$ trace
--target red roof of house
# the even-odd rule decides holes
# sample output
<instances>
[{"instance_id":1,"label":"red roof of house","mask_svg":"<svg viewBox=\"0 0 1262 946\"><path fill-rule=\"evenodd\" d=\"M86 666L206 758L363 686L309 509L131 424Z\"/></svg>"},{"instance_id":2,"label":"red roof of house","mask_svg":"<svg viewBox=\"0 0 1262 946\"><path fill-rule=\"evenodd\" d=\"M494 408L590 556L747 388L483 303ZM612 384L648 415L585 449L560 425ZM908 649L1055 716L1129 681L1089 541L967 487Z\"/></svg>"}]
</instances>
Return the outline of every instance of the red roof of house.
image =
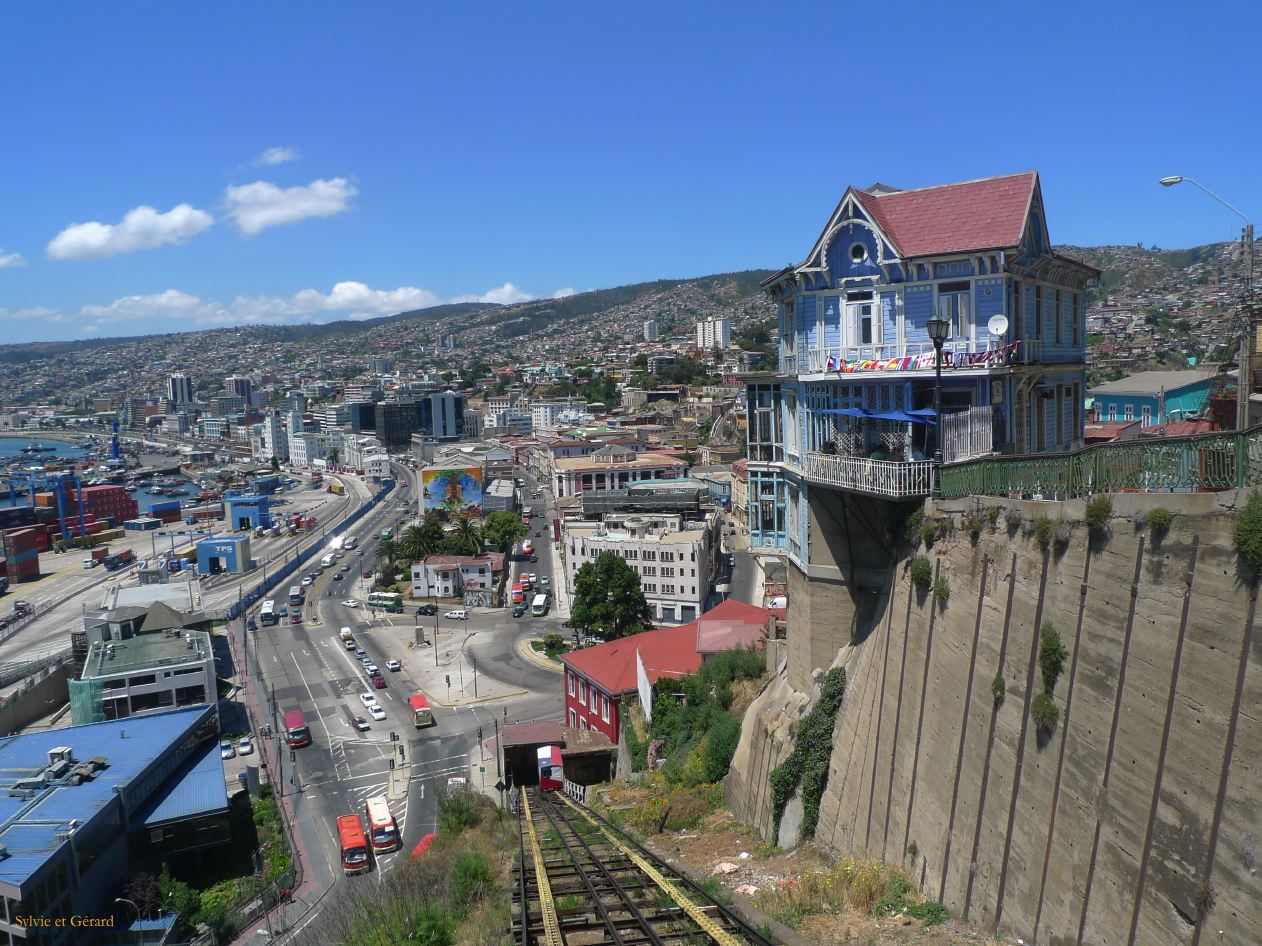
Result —
<instances>
[{"instance_id":1,"label":"red roof of house","mask_svg":"<svg viewBox=\"0 0 1262 946\"><path fill-rule=\"evenodd\" d=\"M1140 430L1141 436L1148 437L1173 436L1187 436L1195 434L1217 431L1219 427L1218 423L1212 418L1203 418L1196 420L1187 420L1169 421L1163 424L1144 427Z\"/></svg>"},{"instance_id":2,"label":"red roof of house","mask_svg":"<svg viewBox=\"0 0 1262 946\"><path fill-rule=\"evenodd\" d=\"M937 254L1016 246L1020 241L1037 183L1037 172L1031 171L1012 175L876 195L856 190L856 197L904 258Z\"/></svg>"},{"instance_id":3,"label":"red roof of house","mask_svg":"<svg viewBox=\"0 0 1262 946\"><path fill-rule=\"evenodd\" d=\"M637 685L636 652L638 648L649 682L654 683L662 676L680 676L696 672L703 662L697 648L698 627L702 621L729 620L739 623L754 622L766 625L766 610L730 598L691 622L679 626L656 629L562 655L562 659L566 664L613 696L636 691Z\"/></svg>"}]
</instances>

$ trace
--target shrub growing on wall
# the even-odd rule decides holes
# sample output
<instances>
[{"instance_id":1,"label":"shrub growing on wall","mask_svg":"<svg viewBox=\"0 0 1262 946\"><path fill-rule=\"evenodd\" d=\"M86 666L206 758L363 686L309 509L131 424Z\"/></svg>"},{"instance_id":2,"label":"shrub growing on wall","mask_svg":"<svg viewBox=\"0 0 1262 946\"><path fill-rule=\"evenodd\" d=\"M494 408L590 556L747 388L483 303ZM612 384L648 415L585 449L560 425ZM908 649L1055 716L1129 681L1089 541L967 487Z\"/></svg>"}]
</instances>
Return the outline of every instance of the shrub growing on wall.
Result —
<instances>
[{"instance_id":1,"label":"shrub growing on wall","mask_svg":"<svg viewBox=\"0 0 1262 946\"><path fill-rule=\"evenodd\" d=\"M1038 658L1043 680L1045 692L1049 694L1053 692L1067 656L1067 652L1055 627L1049 621L1042 625Z\"/></svg>"},{"instance_id":2,"label":"shrub growing on wall","mask_svg":"<svg viewBox=\"0 0 1262 946\"><path fill-rule=\"evenodd\" d=\"M1172 523L1173 515L1169 510L1163 507L1156 507L1147 513L1145 520L1154 541L1160 541L1168 531Z\"/></svg>"},{"instance_id":3,"label":"shrub growing on wall","mask_svg":"<svg viewBox=\"0 0 1262 946\"><path fill-rule=\"evenodd\" d=\"M921 540L921 529L924 517L923 505L913 510L904 521L904 541L913 548L917 548Z\"/></svg>"},{"instance_id":4,"label":"shrub growing on wall","mask_svg":"<svg viewBox=\"0 0 1262 946\"><path fill-rule=\"evenodd\" d=\"M1111 498L1106 495L1097 495L1087 502L1085 517L1086 525L1093 533L1103 530L1107 525L1112 512L1112 505Z\"/></svg>"},{"instance_id":5,"label":"shrub growing on wall","mask_svg":"<svg viewBox=\"0 0 1262 946\"><path fill-rule=\"evenodd\" d=\"M933 594L935 601L944 606L949 601L950 593L950 587L945 577L940 577L933 583Z\"/></svg>"},{"instance_id":6,"label":"shrub growing on wall","mask_svg":"<svg viewBox=\"0 0 1262 946\"><path fill-rule=\"evenodd\" d=\"M823 679L819 699L803 721L797 733L793 750L789 757L772 771L770 778L773 804L773 818L776 835L787 803L800 783L804 812L801 830L801 837L812 836L818 823L819 805L827 780L832 748L832 735L836 717L846 689L845 668L830 669Z\"/></svg>"},{"instance_id":7,"label":"shrub growing on wall","mask_svg":"<svg viewBox=\"0 0 1262 946\"><path fill-rule=\"evenodd\" d=\"M1037 542L1040 548L1045 550L1049 547L1050 541L1054 532L1055 525L1051 519L1046 516L1041 515L1034 521L1033 530Z\"/></svg>"},{"instance_id":8,"label":"shrub growing on wall","mask_svg":"<svg viewBox=\"0 0 1262 946\"><path fill-rule=\"evenodd\" d=\"M932 566L928 558L924 556L918 556L911 561L910 572L911 578L916 587L922 590L926 590L930 588L933 579Z\"/></svg>"},{"instance_id":9,"label":"shrub growing on wall","mask_svg":"<svg viewBox=\"0 0 1262 946\"><path fill-rule=\"evenodd\" d=\"M996 704L1001 704L1005 698L1006 692L1006 685L1001 670L996 672L995 677L993 678L991 687L993 699Z\"/></svg>"},{"instance_id":10,"label":"shrub growing on wall","mask_svg":"<svg viewBox=\"0 0 1262 946\"><path fill-rule=\"evenodd\" d=\"M1233 548L1255 575L1262 574L1262 494L1253 494L1239 513L1233 527Z\"/></svg>"},{"instance_id":11,"label":"shrub growing on wall","mask_svg":"<svg viewBox=\"0 0 1262 946\"><path fill-rule=\"evenodd\" d=\"M1059 717L1059 710L1048 693L1043 692L1036 695L1033 699L1031 705L1031 716L1039 728L1048 731L1054 729Z\"/></svg>"}]
</instances>

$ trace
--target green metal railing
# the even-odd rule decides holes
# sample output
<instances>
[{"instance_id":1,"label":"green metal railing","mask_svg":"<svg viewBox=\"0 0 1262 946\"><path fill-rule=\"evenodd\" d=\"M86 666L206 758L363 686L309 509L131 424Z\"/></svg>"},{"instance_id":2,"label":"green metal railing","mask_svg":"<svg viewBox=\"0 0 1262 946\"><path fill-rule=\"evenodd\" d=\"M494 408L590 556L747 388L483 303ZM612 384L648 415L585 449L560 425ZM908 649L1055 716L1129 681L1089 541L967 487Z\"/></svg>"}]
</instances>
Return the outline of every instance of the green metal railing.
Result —
<instances>
[{"instance_id":1,"label":"green metal railing","mask_svg":"<svg viewBox=\"0 0 1262 946\"><path fill-rule=\"evenodd\" d=\"M1245 430L1160 438L1096 445L1071 453L979 458L945 466L941 472L943 498L958 498L973 495L1024 497L1039 495L1049 499L1066 499L1111 492L1186 492L1211 491L1262 485L1262 424Z\"/></svg>"}]
</instances>

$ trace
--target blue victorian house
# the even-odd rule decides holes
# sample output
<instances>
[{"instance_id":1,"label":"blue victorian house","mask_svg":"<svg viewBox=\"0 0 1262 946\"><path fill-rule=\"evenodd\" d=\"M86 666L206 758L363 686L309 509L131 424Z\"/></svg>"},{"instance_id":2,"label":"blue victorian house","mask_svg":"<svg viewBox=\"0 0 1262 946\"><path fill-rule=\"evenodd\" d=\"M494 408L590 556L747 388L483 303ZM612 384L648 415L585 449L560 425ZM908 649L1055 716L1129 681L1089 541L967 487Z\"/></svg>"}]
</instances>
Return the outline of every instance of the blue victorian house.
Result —
<instances>
[{"instance_id":1,"label":"blue victorian house","mask_svg":"<svg viewBox=\"0 0 1262 946\"><path fill-rule=\"evenodd\" d=\"M808 492L818 488L895 501L927 497L933 491L933 452L940 444L946 464L991 453L1022 454L1071 450L1082 443L1084 391L1085 291L1099 271L1052 251L1037 172L1025 173L905 191L883 185L847 190L804 259L764 280L763 289L779 304L779 370L748 385L749 516L752 546L784 548L806 568L809 528ZM934 409L935 355L927 324L936 317L950 326L942 350L942 430L938 431Z\"/></svg>"}]
</instances>

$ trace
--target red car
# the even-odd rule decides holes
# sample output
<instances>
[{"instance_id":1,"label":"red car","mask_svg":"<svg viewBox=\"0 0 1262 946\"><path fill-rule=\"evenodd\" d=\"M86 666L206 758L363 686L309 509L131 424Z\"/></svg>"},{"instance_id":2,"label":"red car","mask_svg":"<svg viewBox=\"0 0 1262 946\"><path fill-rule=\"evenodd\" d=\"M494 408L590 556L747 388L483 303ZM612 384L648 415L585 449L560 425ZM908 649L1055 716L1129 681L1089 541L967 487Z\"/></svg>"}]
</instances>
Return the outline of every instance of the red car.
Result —
<instances>
[{"instance_id":1,"label":"red car","mask_svg":"<svg viewBox=\"0 0 1262 946\"><path fill-rule=\"evenodd\" d=\"M383 689L387 687L387 684L384 676L379 673L371 677L374 688L379 689Z\"/></svg>"},{"instance_id":2,"label":"red car","mask_svg":"<svg viewBox=\"0 0 1262 946\"><path fill-rule=\"evenodd\" d=\"M290 620L291 624L298 624L302 623L302 616L301 611L293 611L290 616Z\"/></svg>"}]
</instances>

